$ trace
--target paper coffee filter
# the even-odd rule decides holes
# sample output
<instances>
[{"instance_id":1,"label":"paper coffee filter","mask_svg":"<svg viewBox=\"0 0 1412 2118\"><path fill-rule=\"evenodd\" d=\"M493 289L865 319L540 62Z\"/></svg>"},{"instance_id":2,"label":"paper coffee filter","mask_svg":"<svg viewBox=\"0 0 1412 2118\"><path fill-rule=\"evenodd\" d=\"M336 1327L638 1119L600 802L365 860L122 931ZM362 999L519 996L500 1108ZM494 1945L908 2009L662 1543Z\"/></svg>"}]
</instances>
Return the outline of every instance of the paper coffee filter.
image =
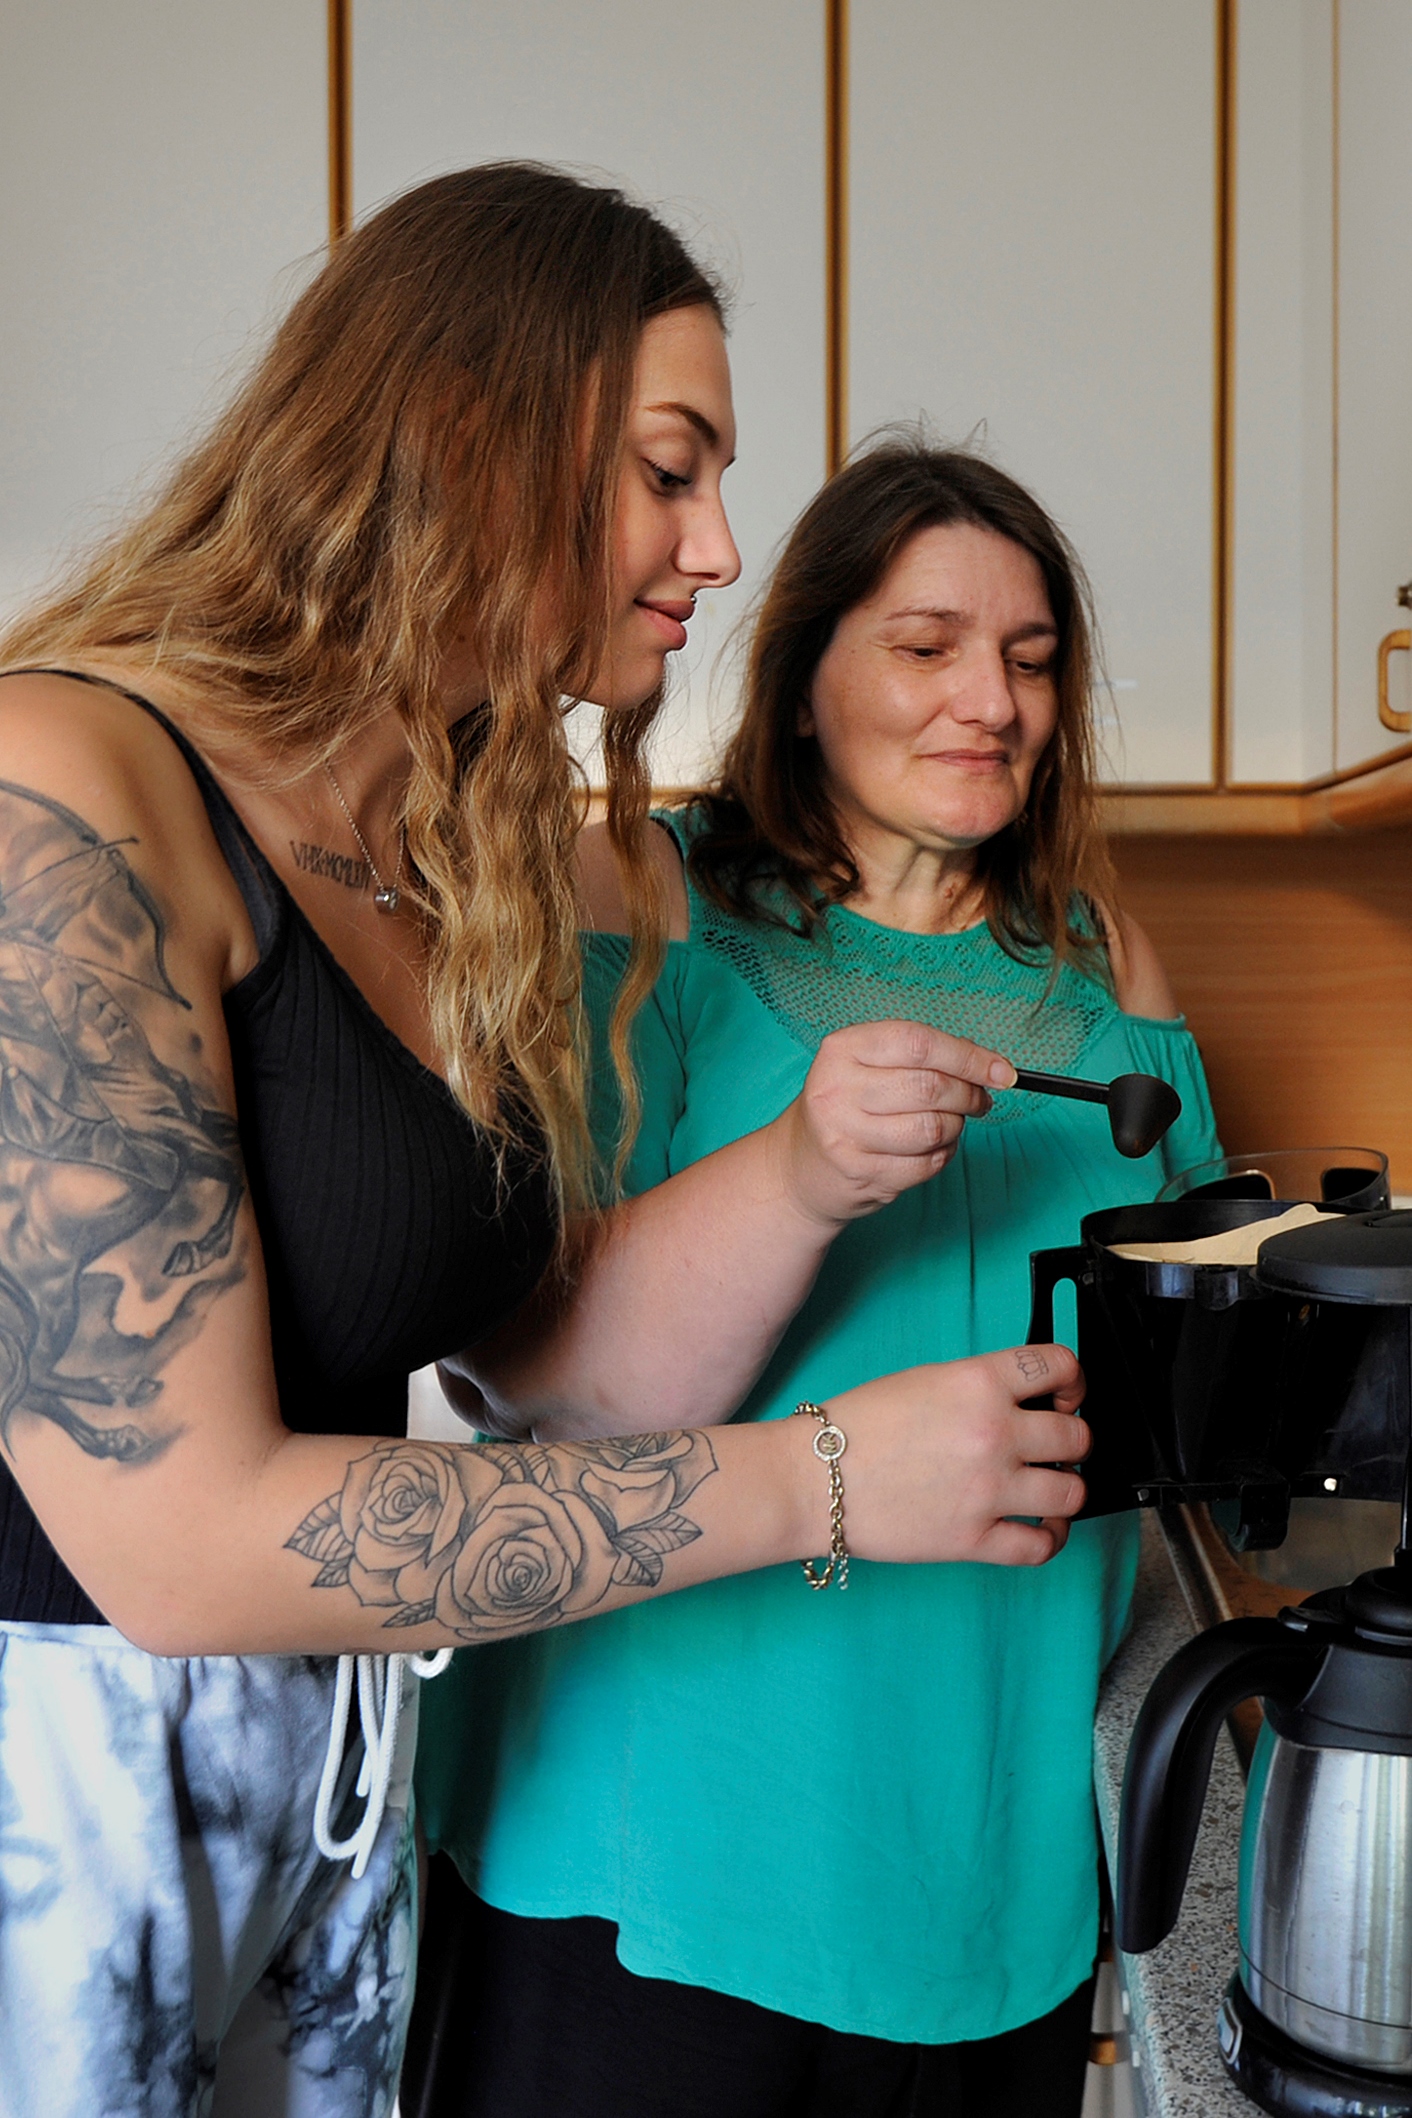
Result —
<instances>
[{"instance_id":1,"label":"paper coffee filter","mask_svg":"<svg viewBox=\"0 0 1412 2118\"><path fill-rule=\"evenodd\" d=\"M1120 1257L1143 1261L1184 1263L1196 1265L1254 1266L1260 1245L1273 1236L1325 1218L1314 1204L1302 1203L1275 1217L1262 1219L1210 1236L1193 1240L1109 1245L1112 1252Z\"/></svg>"}]
</instances>

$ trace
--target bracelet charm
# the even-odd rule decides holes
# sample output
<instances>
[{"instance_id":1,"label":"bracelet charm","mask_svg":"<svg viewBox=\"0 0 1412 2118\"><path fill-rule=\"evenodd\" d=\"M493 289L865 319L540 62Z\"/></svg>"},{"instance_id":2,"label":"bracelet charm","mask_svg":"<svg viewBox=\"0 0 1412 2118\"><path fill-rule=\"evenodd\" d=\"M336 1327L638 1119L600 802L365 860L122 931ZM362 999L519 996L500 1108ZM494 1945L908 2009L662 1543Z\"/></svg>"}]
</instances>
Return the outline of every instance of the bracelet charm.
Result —
<instances>
[{"instance_id":1,"label":"bracelet charm","mask_svg":"<svg viewBox=\"0 0 1412 2118\"><path fill-rule=\"evenodd\" d=\"M826 1589L836 1580L841 1591L848 1586L849 1556L844 1531L844 1490L840 1460L847 1447L847 1436L832 1420L824 1408L810 1401L801 1401L792 1416L812 1416L818 1420L819 1428L813 1438L813 1452L826 1467L829 1479L830 1505L830 1547L821 1570L809 1559L800 1562L805 1577L812 1589Z\"/></svg>"}]
</instances>

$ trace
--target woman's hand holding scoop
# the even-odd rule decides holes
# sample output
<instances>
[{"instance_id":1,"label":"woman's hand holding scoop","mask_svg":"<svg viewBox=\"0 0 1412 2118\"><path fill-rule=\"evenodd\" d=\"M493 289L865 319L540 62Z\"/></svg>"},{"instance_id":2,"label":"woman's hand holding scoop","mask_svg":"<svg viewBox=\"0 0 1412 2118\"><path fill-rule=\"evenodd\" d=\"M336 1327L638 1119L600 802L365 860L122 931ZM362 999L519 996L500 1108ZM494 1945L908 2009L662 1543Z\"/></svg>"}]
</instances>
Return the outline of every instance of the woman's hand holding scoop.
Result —
<instances>
[{"instance_id":1,"label":"woman's hand holding scoop","mask_svg":"<svg viewBox=\"0 0 1412 2118\"><path fill-rule=\"evenodd\" d=\"M774 1123L787 1189L794 1202L810 1217L836 1226L873 1211L942 1170L954 1154L966 1120L991 1109L990 1089L1013 1086L1016 1070L1002 1055L919 1022L886 1021L851 1025L824 1038L801 1092Z\"/></svg>"}]
</instances>

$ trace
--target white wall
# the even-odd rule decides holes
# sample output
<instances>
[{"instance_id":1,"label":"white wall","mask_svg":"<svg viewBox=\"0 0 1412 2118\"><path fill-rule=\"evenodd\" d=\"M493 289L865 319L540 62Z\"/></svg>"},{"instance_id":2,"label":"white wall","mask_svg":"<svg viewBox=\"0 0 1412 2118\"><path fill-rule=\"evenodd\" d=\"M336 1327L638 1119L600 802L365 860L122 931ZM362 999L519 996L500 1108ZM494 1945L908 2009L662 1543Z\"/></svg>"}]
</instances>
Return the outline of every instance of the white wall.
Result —
<instances>
[{"instance_id":1,"label":"white wall","mask_svg":"<svg viewBox=\"0 0 1412 2118\"><path fill-rule=\"evenodd\" d=\"M521 0L512 8L446 0L354 0L354 195L358 214L420 178L445 169L499 157L548 159L623 182L666 214L740 290L731 333L741 459L727 477L726 498L746 569L741 585L714 597L695 622L688 666L665 716L653 759L660 784L690 780L706 762L730 694L713 710L709 679L717 648L742 608L771 548L823 476L823 24L818 0L715 0L707 15L663 8L653 0L605 0L587 7L558 0Z\"/></svg>"},{"instance_id":2,"label":"white wall","mask_svg":"<svg viewBox=\"0 0 1412 2118\"><path fill-rule=\"evenodd\" d=\"M266 321L297 284L303 258L320 251L327 232L325 7L318 0L6 0L0 73L0 381L0 607L14 604L75 538L88 537L219 396Z\"/></svg>"},{"instance_id":3,"label":"white wall","mask_svg":"<svg viewBox=\"0 0 1412 2118\"><path fill-rule=\"evenodd\" d=\"M1210 0L858 0L852 28L852 433L923 411L947 440L979 433L998 461L1034 489L1074 539L1095 584L1120 727L1109 728L1113 771L1133 781L1204 781L1210 776L1215 28Z\"/></svg>"}]
</instances>

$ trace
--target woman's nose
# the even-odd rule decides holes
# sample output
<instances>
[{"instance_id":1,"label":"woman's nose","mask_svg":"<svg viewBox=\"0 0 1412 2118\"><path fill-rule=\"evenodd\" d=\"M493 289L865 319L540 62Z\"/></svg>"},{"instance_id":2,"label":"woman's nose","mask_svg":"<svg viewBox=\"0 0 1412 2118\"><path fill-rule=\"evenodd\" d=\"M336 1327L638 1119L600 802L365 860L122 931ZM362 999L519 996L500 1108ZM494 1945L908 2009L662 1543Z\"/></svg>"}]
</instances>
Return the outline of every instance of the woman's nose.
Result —
<instances>
[{"instance_id":1,"label":"woman's nose","mask_svg":"<svg viewBox=\"0 0 1412 2118\"><path fill-rule=\"evenodd\" d=\"M741 561L720 494L703 495L692 513L676 555L677 568L683 575L700 580L703 586L726 587L735 582L741 574Z\"/></svg>"},{"instance_id":2,"label":"woman's nose","mask_svg":"<svg viewBox=\"0 0 1412 2118\"><path fill-rule=\"evenodd\" d=\"M958 678L948 707L954 719L997 730L1007 726L1015 719L1015 706L1010 687L1008 671L1003 654L978 652L966 659L957 673Z\"/></svg>"}]
</instances>

